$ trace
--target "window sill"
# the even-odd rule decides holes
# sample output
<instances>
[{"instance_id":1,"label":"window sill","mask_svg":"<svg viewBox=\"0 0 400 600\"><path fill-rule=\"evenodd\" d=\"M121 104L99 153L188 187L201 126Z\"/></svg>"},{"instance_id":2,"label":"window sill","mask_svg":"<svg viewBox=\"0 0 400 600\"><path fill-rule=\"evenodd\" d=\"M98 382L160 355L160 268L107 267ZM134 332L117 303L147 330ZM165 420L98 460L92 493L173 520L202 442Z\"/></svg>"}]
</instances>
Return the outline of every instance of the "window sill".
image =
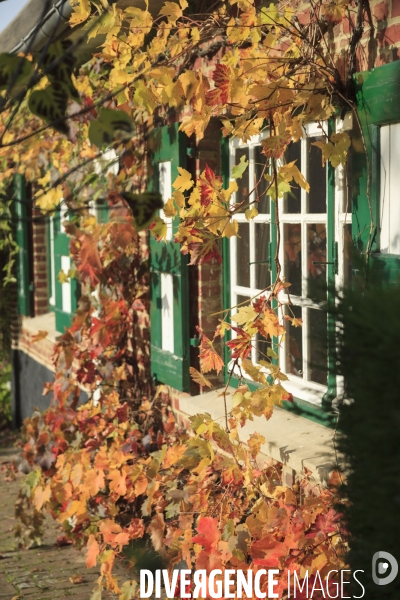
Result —
<instances>
[{"instance_id":1,"label":"window sill","mask_svg":"<svg viewBox=\"0 0 400 600\"><path fill-rule=\"evenodd\" d=\"M267 459L271 458L280 462L300 474L306 469L311 472L317 483L326 484L332 471L337 467L336 455L333 441L334 431L328 427L292 413L282 408L276 407L272 418L268 421L261 417L255 417L253 421L247 421L244 427L239 430L239 434L242 440L247 440L250 434L257 433L263 435L266 441L261 448L261 456ZM199 413L208 412L213 419L221 423L224 418L224 404L223 399L220 395L224 388L195 396L173 392L173 405L177 413L184 419ZM231 407L231 399L235 389L230 387L227 398L228 412Z\"/></svg>"}]
</instances>

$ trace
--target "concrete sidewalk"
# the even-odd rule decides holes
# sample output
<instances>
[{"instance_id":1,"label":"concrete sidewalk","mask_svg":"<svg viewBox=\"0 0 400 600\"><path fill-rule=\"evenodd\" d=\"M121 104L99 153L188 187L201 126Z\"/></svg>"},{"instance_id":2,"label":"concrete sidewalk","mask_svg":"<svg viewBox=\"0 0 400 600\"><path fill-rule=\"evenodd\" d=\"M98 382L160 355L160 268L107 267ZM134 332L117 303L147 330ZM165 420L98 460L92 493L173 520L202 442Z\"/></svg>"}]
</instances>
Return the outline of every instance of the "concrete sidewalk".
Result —
<instances>
[{"instance_id":1,"label":"concrete sidewalk","mask_svg":"<svg viewBox=\"0 0 400 600\"><path fill-rule=\"evenodd\" d=\"M19 489L20 479L11 482L5 481L5 465L14 457L15 449L2 447L0 451L0 600L67 600L89 600L99 574L99 569L95 568L88 570L85 565L85 553L77 551L73 546L55 547L56 538L62 534L54 522L49 516L46 520L44 541L41 547L28 550L16 550L13 531L15 523L14 512L14 503ZM102 600L117 600L116 596L103 592ZM130 577L127 572L124 577L119 578L121 584ZM69 578L74 579L74 575L80 583L73 584Z\"/></svg>"}]
</instances>

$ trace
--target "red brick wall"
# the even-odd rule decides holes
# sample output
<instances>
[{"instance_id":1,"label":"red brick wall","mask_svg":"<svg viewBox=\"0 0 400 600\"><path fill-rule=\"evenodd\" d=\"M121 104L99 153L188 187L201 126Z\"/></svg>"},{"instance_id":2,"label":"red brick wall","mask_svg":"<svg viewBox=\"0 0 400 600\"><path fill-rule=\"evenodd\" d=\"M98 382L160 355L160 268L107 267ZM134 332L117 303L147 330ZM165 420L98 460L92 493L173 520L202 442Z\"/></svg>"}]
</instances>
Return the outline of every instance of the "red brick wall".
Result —
<instances>
[{"instance_id":1,"label":"red brick wall","mask_svg":"<svg viewBox=\"0 0 400 600\"><path fill-rule=\"evenodd\" d=\"M36 220L34 219L40 216L40 211L33 209L32 236L33 274L32 272L34 289L33 296L33 302L34 316L38 316L47 313L49 309L48 299L49 295L48 288L49 280L47 254L47 230L45 220L40 219Z\"/></svg>"}]
</instances>

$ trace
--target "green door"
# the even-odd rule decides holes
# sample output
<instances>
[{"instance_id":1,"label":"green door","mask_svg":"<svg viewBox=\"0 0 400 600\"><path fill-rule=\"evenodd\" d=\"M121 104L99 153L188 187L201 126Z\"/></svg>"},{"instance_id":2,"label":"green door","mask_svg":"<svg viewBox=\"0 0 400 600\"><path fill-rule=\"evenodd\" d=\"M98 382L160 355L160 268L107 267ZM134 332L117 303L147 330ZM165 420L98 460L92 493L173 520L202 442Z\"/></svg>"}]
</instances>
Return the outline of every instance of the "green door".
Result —
<instances>
[{"instance_id":1,"label":"green door","mask_svg":"<svg viewBox=\"0 0 400 600\"><path fill-rule=\"evenodd\" d=\"M77 306L77 302L79 295L79 287L76 279L70 278L68 282L60 283L58 276L61 270L67 275L72 265L69 249L69 239L64 230L62 223L66 218L65 212L61 209L54 214L53 221L53 246L52 250L54 259L54 273L55 301L54 308L56 319L56 330L62 334L65 328L71 325L72 316Z\"/></svg>"},{"instance_id":2,"label":"green door","mask_svg":"<svg viewBox=\"0 0 400 600\"><path fill-rule=\"evenodd\" d=\"M150 239L151 311L151 372L155 381L169 385L179 390L188 392L190 388L189 359L190 350L188 296L188 259L181 254L179 244L173 242L174 234L178 225L177 219L168 219L161 215L168 223L167 241L157 242L154 238ZM173 182L179 174L177 168L186 166L186 136L178 131L179 123L157 129L149 141L152 149L152 167L151 188L161 193L165 203L171 196Z\"/></svg>"}]
</instances>

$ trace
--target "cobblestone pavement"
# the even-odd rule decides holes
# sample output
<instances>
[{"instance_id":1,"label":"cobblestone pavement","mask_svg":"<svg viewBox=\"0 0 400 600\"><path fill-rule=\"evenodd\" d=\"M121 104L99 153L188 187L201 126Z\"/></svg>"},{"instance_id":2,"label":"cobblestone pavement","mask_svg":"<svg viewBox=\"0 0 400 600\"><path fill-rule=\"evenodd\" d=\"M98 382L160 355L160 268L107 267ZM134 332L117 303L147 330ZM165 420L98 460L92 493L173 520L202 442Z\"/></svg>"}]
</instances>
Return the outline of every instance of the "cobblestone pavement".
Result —
<instances>
[{"instance_id":1,"label":"cobblestone pavement","mask_svg":"<svg viewBox=\"0 0 400 600\"><path fill-rule=\"evenodd\" d=\"M85 555L71 546L56 547L55 542L60 533L55 524L50 517L46 521L44 541L41 547L28 550L15 550L13 529L15 524L14 513L14 503L19 487L19 480L9 482L5 481L4 464L11 459L13 451L2 448L0 452L0 600L89 600L99 573L95 568L88 570L85 565ZM116 599L117 597L103 592L102 600ZM81 583L73 584L70 579L75 575L82 579ZM129 578L130 574L126 573L122 581Z\"/></svg>"}]
</instances>

